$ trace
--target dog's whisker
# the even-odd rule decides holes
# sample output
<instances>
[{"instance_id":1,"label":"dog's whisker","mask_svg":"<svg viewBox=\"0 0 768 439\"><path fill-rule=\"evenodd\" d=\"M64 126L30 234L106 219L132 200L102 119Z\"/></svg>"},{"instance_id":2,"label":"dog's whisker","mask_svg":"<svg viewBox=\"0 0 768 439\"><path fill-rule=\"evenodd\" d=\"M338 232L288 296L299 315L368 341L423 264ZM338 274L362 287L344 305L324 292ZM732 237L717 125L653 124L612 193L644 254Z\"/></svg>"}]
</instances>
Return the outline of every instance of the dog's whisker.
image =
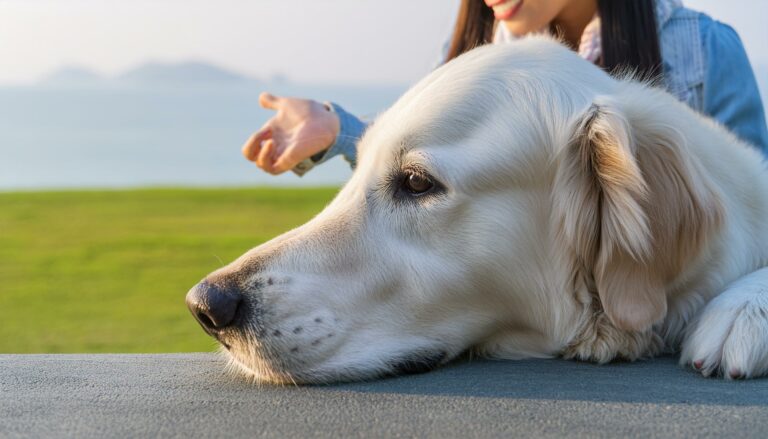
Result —
<instances>
[{"instance_id":1,"label":"dog's whisker","mask_svg":"<svg viewBox=\"0 0 768 439\"><path fill-rule=\"evenodd\" d=\"M226 265L222 259L217 255L216 254L212 254L212 255L221 265L221 267L227 266Z\"/></svg>"}]
</instances>

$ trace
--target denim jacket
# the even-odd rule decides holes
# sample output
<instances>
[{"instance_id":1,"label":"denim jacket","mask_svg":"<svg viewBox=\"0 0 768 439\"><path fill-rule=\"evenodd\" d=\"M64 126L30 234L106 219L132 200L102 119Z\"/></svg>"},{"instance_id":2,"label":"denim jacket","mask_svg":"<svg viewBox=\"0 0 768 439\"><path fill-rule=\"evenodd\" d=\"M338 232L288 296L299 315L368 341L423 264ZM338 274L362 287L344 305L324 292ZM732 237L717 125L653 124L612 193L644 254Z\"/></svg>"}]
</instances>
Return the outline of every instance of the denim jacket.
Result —
<instances>
[{"instance_id":1,"label":"denim jacket","mask_svg":"<svg viewBox=\"0 0 768 439\"><path fill-rule=\"evenodd\" d=\"M714 20L705 14L684 8L680 0L657 0L657 20L663 67L663 81L667 91L699 112L715 119L745 141L755 146L768 156L768 131L766 127L766 118L755 78L744 48L737 33L729 26ZM321 157L313 158L313 163L318 164L340 154L354 167L356 162L356 145L367 127L367 123L347 112L337 104L330 105L340 118L340 132L335 142Z\"/></svg>"}]
</instances>

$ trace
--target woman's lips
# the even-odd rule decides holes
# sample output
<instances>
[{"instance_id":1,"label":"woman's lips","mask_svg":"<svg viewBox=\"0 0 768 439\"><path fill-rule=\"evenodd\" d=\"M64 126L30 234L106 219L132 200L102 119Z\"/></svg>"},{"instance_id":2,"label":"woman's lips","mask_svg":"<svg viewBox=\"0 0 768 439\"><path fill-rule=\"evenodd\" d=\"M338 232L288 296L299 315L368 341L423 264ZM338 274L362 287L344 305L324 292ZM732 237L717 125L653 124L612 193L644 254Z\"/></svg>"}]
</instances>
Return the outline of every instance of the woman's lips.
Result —
<instances>
[{"instance_id":1,"label":"woman's lips","mask_svg":"<svg viewBox=\"0 0 768 439\"><path fill-rule=\"evenodd\" d=\"M494 17L498 20L507 20L513 17L518 11L524 0L485 0L486 5L492 8L494 12Z\"/></svg>"}]
</instances>

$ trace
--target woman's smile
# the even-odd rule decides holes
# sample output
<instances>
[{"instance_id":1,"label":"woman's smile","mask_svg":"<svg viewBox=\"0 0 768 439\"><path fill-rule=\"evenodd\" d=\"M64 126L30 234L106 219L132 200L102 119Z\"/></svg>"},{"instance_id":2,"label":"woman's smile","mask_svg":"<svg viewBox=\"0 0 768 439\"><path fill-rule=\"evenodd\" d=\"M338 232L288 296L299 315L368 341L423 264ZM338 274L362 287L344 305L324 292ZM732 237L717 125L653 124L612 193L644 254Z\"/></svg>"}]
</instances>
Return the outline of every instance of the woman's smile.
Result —
<instances>
[{"instance_id":1,"label":"woman's smile","mask_svg":"<svg viewBox=\"0 0 768 439\"><path fill-rule=\"evenodd\" d=\"M523 0L485 0L486 5L492 8L494 12L494 17L498 20L507 20L512 18L518 11L522 5Z\"/></svg>"}]
</instances>

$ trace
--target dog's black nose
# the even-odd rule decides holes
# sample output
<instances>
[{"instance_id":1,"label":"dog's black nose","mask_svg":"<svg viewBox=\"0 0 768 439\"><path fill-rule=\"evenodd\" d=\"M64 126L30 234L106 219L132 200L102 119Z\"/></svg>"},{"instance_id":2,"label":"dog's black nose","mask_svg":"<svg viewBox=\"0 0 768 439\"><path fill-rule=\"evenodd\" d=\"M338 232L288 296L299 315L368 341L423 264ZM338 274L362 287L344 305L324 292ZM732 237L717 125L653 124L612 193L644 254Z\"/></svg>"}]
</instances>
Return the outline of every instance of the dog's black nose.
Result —
<instances>
[{"instance_id":1,"label":"dog's black nose","mask_svg":"<svg viewBox=\"0 0 768 439\"><path fill-rule=\"evenodd\" d=\"M219 330L231 325L235 318L238 308L242 302L242 295L237 291L231 288L225 288L203 281L192 288L188 293L186 297L186 304L195 318L208 333L212 334Z\"/></svg>"}]
</instances>

